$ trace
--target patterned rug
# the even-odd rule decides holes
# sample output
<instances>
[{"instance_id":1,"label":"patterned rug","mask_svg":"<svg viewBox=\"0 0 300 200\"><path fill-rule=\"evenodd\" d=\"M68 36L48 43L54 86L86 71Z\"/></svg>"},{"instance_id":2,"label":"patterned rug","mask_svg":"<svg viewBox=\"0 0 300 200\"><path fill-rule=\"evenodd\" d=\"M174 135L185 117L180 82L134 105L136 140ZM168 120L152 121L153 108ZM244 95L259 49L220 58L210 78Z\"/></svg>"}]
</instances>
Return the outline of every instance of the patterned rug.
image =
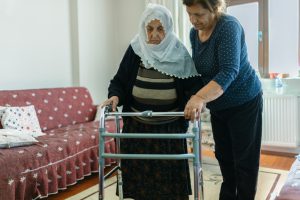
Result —
<instances>
[{"instance_id":1,"label":"patterned rug","mask_svg":"<svg viewBox=\"0 0 300 200\"><path fill-rule=\"evenodd\" d=\"M287 177L288 171L272 169L268 168L260 168L259 174L257 191L256 200L273 200L278 194L283 184ZM202 165L203 169L204 189L204 200L218 200L219 192L222 181L222 178L219 167L216 160L207 158L205 158ZM98 184L82 192L67 199L68 200L98 200ZM116 187L116 177L112 177L105 181L105 200L119 200L118 196L115 195ZM190 166L192 189L193 187L193 171L192 162L190 162ZM195 198L191 195L189 199L192 200Z\"/></svg>"}]
</instances>

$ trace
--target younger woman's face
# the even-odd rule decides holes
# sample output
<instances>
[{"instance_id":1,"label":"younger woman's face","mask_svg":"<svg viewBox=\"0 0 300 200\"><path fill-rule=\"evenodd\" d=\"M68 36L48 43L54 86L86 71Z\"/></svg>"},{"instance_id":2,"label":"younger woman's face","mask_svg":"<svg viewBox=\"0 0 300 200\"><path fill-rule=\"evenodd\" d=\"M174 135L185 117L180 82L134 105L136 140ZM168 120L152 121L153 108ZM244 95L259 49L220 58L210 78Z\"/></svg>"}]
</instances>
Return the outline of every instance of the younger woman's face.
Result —
<instances>
[{"instance_id":1,"label":"younger woman's face","mask_svg":"<svg viewBox=\"0 0 300 200\"><path fill-rule=\"evenodd\" d=\"M161 42L165 37L165 32L163 27L160 21L161 20L154 19L156 20L152 20L146 27L146 31L148 40L147 43L150 44L160 44Z\"/></svg>"},{"instance_id":2,"label":"younger woman's face","mask_svg":"<svg viewBox=\"0 0 300 200\"><path fill-rule=\"evenodd\" d=\"M204 31L210 28L215 18L215 14L211 12L207 9L203 8L201 4L195 4L191 6L186 6L186 10L189 16L190 21L196 30L199 30Z\"/></svg>"}]
</instances>

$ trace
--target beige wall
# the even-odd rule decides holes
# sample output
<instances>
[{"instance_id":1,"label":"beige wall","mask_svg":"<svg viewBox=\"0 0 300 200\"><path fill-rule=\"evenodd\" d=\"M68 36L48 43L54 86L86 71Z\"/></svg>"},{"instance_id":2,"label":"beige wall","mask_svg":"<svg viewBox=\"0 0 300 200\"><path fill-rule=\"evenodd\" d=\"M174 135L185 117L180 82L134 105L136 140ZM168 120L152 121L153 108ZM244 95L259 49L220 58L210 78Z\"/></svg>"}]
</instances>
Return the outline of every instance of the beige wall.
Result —
<instances>
[{"instance_id":1,"label":"beige wall","mask_svg":"<svg viewBox=\"0 0 300 200\"><path fill-rule=\"evenodd\" d=\"M0 71L1 75L0 82L0 90L13 89L45 88L50 87L63 87L75 85L86 86L91 92L95 103L99 103L105 99L107 94L107 87L110 79L116 71L124 52L133 36L136 34L140 15L144 9L145 4L143 0L25 0L0 0L0 22L1 26L0 37Z\"/></svg>"}]
</instances>

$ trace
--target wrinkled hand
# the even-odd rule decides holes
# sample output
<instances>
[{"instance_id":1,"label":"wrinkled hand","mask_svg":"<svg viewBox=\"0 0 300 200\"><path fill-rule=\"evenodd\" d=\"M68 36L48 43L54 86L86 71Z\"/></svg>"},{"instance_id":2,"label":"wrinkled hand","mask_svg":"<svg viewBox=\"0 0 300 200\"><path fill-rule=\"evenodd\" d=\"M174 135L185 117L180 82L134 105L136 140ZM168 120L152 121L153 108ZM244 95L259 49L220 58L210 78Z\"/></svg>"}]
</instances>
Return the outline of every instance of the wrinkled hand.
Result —
<instances>
[{"instance_id":1,"label":"wrinkled hand","mask_svg":"<svg viewBox=\"0 0 300 200\"><path fill-rule=\"evenodd\" d=\"M184 110L184 115L186 119L190 119L192 121L201 119L200 118L200 114L202 110L204 107L204 102L202 98L198 96L194 95L193 95L187 103Z\"/></svg>"},{"instance_id":2,"label":"wrinkled hand","mask_svg":"<svg viewBox=\"0 0 300 200\"><path fill-rule=\"evenodd\" d=\"M117 96L113 96L111 97L105 101L101 104L101 108L106 107L104 106L111 105L112 107L112 111L115 112L118 104L119 102L119 97Z\"/></svg>"}]
</instances>

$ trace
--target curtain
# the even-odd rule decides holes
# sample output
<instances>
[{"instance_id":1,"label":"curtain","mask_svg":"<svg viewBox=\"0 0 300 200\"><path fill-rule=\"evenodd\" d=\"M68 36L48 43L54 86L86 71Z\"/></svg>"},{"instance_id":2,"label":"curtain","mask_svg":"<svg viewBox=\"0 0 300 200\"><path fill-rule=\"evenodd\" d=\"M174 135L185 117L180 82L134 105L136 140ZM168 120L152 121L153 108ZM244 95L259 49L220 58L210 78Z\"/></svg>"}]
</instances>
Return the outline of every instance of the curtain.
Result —
<instances>
[{"instance_id":1,"label":"curtain","mask_svg":"<svg viewBox=\"0 0 300 200\"><path fill-rule=\"evenodd\" d=\"M181 0L145 0L146 4L150 3L154 3L163 5L168 8L171 12L173 17L174 26L174 30L177 35L180 39L185 45L190 52L191 47L189 37L189 32L192 26L191 25L187 14L185 10L185 6L183 5Z\"/></svg>"}]
</instances>

